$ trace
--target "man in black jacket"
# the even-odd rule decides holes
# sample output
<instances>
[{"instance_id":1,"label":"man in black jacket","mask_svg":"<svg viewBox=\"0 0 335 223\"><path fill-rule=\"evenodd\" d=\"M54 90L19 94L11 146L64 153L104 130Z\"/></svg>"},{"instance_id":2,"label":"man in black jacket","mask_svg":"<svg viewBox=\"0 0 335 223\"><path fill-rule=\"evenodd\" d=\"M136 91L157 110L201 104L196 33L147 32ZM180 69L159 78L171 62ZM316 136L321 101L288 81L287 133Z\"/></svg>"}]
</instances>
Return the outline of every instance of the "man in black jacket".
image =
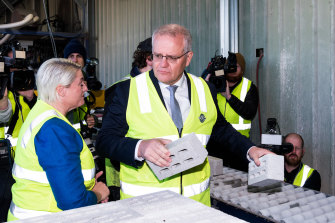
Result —
<instances>
[{"instance_id":1,"label":"man in black jacket","mask_svg":"<svg viewBox=\"0 0 335 223\"><path fill-rule=\"evenodd\" d=\"M190 133L195 132L204 146L207 144L211 132L213 137L224 146L229 144L232 149L238 150L241 159L247 159L248 155L256 164L260 165L259 157L272 152L256 147L248 139L240 134L224 119L217 106L215 89L208 85L201 79L184 71L191 61L193 54L191 47L191 36L188 30L178 24L169 24L158 28L153 35L153 70L119 83L115 90L115 95L104 116L102 127L98 135L96 147L101 156L121 161L120 179L121 189L121 198L125 198L167 189L172 190L210 206L209 195L209 166L206 159L204 163L175 176L159 181L144 161L148 160L161 167L169 166L172 160L170 153L166 147L169 142ZM176 125L173 116L176 116L176 104L177 102L182 120L182 126ZM171 86L178 87L174 95L168 90ZM176 102L172 98L176 98Z\"/></svg>"}]
</instances>

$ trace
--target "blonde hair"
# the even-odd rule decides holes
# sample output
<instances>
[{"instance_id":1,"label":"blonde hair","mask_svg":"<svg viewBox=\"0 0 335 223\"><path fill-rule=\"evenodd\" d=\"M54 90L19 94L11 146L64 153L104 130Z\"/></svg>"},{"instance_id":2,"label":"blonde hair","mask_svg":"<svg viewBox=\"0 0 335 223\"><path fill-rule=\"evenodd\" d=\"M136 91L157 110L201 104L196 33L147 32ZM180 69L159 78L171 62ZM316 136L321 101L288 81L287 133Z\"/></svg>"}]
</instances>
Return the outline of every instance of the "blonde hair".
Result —
<instances>
[{"instance_id":1,"label":"blonde hair","mask_svg":"<svg viewBox=\"0 0 335 223\"><path fill-rule=\"evenodd\" d=\"M47 103L51 103L58 100L58 95L56 92L56 87L59 85L67 86L71 84L74 80L76 76L77 71L82 69L79 64L75 63L70 60L62 58L53 58L44 62L39 69L37 73L36 80L38 95L39 98Z\"/></svg>"}]
</instances>

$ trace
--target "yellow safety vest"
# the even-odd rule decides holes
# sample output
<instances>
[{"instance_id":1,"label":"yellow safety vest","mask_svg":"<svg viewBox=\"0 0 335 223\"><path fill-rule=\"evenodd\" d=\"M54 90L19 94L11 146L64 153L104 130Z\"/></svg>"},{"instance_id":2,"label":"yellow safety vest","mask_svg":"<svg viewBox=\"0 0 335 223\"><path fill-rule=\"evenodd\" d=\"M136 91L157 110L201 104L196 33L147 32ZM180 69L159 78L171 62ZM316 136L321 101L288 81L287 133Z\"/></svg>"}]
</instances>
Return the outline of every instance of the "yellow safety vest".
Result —
<instances>
[{"instance_id":1,"label":"yellow safety vest","mask_svg":"<svg viewBox=\"0 0 335 223\"><path fill-rule=\"evenodd\" d=\"M113 186L120 187L120 181L119 174L119 170L117 170L111 162L109 158L105 158L105 166L106 180L106 184L109 188L109 186ZM122 79L116 82L109 87L111 87L114 85L132 78L133 77L129 74Z\"/></svg>"},{"instance_id":2,"label":"yellow safety vest","mask_svg":"<svg viewBox=\"0 0 335 223\"><path fill-rule=\"evenodd\" d=\"M232 107L227 103L226 98L219 93L217 95L218 104L220 112L221 112L229 123L239 132L243 135L247 137L249 137L249 133L251 128L251 120L246 120L244 119L236 113ZM250 88L252 82L246 78L243 77L241 82L237 85L231 93L233 95L237 97L240 101L244 102L246 95Z\"/></svg>"},{"instance_id":3,"label":"yellow safety vest","mask_svg":"<svg viewBox=\"0 0 335 223\"><path fill-rule=\"evenodd\" d=\"M149 72L145 72L131 79L127 111L126 117L129 128L126 137L141 139L161 138L175 140L179 138L178 130L163 104L149 76ZM202 164L174 176L159 181L146 163L139 168L135 168L122 163L120 169L121 199L164 190L170 190L180 194L182 186L182 195L191 198L204 204L210 206L210 190L209 186L210 168L207 158ZM183 136L194 132L197 136L204 146L206 146L217 118L217 111L209 88L205 81L193 75L188 74L191 85L191 104L190 111L187 118L184 122L182 133Z\"/></svg>"},{"instance_id":4,"label":"yellow safety vest","mask_svg":"<svg viewBox=\"0 0 335 223\"><path fill-rule=\"evenodd\" d=\"M30 111L30 109L27 103L24 101L24 97L20 95L19 98L19 102L22 108L22 114L20 109L18 113L18 118L12 134L13 135L8 138L9 139L11 143L14 150L15 152L15 148L17 141L20 129L23 123L23 122L26 118L28 115ZM1 138L5 138L5 134L7 133L10 121L6 123L1 123L0 132L0 136ZM15 113L16 105L13 93L10 91L8 91L8 98L10 101L12 106L13 114ZM23 121L22 118L23 117L24 120Z\"/></svg>"},{"instance_id":5,"label":"yellow safety vest","mask_svg":"<svg viewBox=\"0 0 335 223\"><path fill-rule=\"evenodd\" d=\"M309 178L314 170L314 169L310 167L307 165L303 164L303 166L295 178L293 184L294 185L301 187L303 187L308 178Z\"/></svg>"},{"instance_id":6,"label":"yellow safety vest","mask_svg":"<svg viewBox=\"0 0 335 223\"><path fill-rule=\"evenodd\" d=\"M53 212L57 212L61 211L58 207L47 177L43 169L39 164L38 158L35 152L34 140L36 135L47 120L55 117L65 121L70 125L72 124L60 113L51 106L40 100L39 99L28 116L21 129L17 146L15 160L12 173L16 182L12 188L12 193L13 197L8 216L8 221L38 216ZM91 190L95 184L95 165L92 155L83 139L83 148L80 154L82 172L86 189Z\"/></svg>"}]
</instances>

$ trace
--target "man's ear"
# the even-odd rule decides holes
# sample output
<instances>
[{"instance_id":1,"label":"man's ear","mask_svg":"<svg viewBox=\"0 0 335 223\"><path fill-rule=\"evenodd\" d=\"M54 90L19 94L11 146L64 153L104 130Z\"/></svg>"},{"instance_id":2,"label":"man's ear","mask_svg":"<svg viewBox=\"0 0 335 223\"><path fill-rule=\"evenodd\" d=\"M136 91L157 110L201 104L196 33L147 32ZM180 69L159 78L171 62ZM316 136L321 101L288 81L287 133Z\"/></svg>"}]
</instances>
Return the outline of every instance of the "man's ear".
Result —
<instances>
[{"instance_id":1,"label":"man's ear","mask_svg":"<svg viewBox=\"0 0 335 223\"><path fill-rule=\"evenodd\" d=\"M303 148L302 151L302 157L303 157L305 152L305 148Z\"/></svg>"},{"instance_id":2,"label":"man's ear","mask_svg":"<svg viewBox=\"0 0 335 223\"><path fill-rule=\"evenodd\" d=\"M61 85L58 85L56 88L56 92L60 97L64 97L65 95L65 87Z\"/></svg>"},{"instance_id":3,"label":"man's ear","mask_svg":"<svg viewBox=\"0 0 335 223\"><path fill-rule=\"evenodd\" d=\"M186 67L189 66L190 63L193 56L193 51L191 51L187 53L187 58Z\"/></svg>"}]
</instances>

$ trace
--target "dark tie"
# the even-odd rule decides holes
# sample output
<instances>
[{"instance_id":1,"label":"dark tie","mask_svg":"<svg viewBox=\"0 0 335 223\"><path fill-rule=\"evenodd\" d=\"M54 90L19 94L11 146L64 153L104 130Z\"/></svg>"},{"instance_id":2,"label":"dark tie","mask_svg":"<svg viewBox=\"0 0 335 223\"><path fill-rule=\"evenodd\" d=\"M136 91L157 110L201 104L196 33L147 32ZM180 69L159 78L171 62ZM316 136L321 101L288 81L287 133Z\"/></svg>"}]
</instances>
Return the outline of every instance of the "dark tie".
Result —
<instances>
[{"instance_id":1,"label":"dark tie","mask_svg":"<svg viewBox=\"0 0 335 223\"><path fill-rule=\"evenodd\" d=\"M172 119L179 131L180 132L183 126L183 124L181 112L179 105L175 97L175 93L178 86L175 85L167 87L169 89L170 93L170 106L172 117Z\"/></svg>"}]
</instances>

